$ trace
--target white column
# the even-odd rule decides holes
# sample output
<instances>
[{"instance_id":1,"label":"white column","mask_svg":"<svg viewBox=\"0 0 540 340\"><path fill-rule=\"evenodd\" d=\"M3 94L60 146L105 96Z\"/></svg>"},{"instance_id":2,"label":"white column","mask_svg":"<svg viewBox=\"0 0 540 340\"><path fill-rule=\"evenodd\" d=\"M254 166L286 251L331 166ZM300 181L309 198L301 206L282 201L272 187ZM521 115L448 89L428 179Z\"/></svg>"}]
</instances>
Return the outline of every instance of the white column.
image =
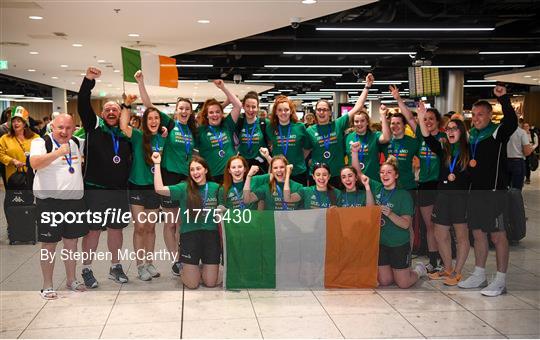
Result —
<instances>
[{"instance_id":1,"label":"white column","mask_svg":"<svg viewBox=\"0 0 540 340\"><path fill-rule=\"evenodd\" d=\"M447 72L446 76L446 80L442 88L441 95L435 98L435 107L439 110L441 114L445 114L450 111L461 112L463 111L464 87L464 72L452 70Z\"/></svg>"},{"instance_id":2,"label":"white column","mask_svg":"<svg viewBox=\"0 0 540 340\"><path fill-rule=\"evenodd\" d=\"M369 113L372 124L374 122L379 122L381 119L380 115L379 110L381 103L379 99L375 99L368 101L370 102Z\"/></svg>"},{"instance_id":3,"label":"white column","mask_svg":"<svg viewBox=\"0 0 540 340\"><path fill-rule=\"evenodd\" d=\"M52 108L52 112L56 111L62 113L67 113L67 97L66 90L64 89L52 87L52 101L53 99Z\"/></svg>"},{"instance_id":4,"label":"white column","mask_svg":"<svg viewBox=\"0 0 540 340\"><path fill-rule=\"evenodd\" d=\"M333 109L333 113L332 115L334 119L337 117L339 108L339 104L344 104L348 102L348 93L344 91L337 91L339 92L334 92L333 99L333 106L332 104Z\"/></svg>"}]
</instances>

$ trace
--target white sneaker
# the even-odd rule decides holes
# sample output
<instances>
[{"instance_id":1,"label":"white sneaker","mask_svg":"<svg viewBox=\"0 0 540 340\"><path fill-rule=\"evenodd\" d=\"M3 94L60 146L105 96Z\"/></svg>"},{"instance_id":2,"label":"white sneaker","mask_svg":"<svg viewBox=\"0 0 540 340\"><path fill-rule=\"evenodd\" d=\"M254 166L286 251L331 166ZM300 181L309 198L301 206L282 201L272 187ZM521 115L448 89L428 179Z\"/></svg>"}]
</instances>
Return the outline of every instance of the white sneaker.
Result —
<instances>
[{"instance_id":1,"label":"white sneaker","mask_svg":"<svg viewBox=\"0 0 540 340\"><path fill-rule=\"evenodd\" d=\"M481 294L485 296L493 297L498 296L502 294L506 294L507 290L506 289L505 282L501 280L494 280L494 281L490 283L487 287L481 290Z\"/></svg>"},{"instance_id":2,"label":"white sneaker","mask_svg":"<svg viewBox=\"0 0 540 340\"><path fill-rule=\"evenodd\" d=\"M458 283L458 287L465 289L468 289L479 288L487 286L487 281L485 275L477 275L473 274L470 276L465 280L463 280Z\"/></svg>"},{"instance_id":3,"label":"white sneaker","mask_svg":"<svg viewBox=\"0 0 540 340\"><path fill-rule=\"evenodd\" d=\"M148 281L152 280L152 276L148 271L146 265L142 264L143 265L138 266L138 278L143 281Z\"/></svg>"},{"instance_id":4,"label":"white sneaker","mask_svg":"<svg viewBox=\"0 0 540 340\"><path fill-rule=\"evenodd\" d=\"M419 278L427 276L427 270L425 265L421 262L420 262L416 264L414 269L412 270L415 271L417 273Z\"/></svg>"},{"instance_id":5,"label":"white sneaker","mask_svg":"<svg viewBox=\"0 0 540 340\"><path fill-rule=\"evenodd\" d=\"M160 274L157 270L155 266L151 263L146 265L146 269L150 274L153 278L156 278L160 276Z\"/></svg>"}]
</instances>

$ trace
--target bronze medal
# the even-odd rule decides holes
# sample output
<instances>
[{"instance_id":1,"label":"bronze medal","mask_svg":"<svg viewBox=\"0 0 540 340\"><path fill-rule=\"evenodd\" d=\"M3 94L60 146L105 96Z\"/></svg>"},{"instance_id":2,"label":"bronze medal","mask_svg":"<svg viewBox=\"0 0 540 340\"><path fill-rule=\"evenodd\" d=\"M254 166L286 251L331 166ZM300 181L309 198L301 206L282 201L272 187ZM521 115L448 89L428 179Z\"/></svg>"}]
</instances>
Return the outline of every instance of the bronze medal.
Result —
<instances>
[{"instance_id":1,"label":"bronze medal","mask_svg":"<svg viewBox=\"0 0 540 340\"><path fill-rule=\"evenodd\" d=\"M448 180L452 182L455 181L456 177L453 173L450 173L448 176Z\"/></svg>"},{"instance_id":2,"label":"bronze medal","mask_svg":"<svg viewBox=\"0 0 540 340\"><path fill-rule=\"evenodd\" d=\"M469 162L469 166L473 168L477 166L477 161L475 159L471 159Z\"/></svg>"}]
</instances>

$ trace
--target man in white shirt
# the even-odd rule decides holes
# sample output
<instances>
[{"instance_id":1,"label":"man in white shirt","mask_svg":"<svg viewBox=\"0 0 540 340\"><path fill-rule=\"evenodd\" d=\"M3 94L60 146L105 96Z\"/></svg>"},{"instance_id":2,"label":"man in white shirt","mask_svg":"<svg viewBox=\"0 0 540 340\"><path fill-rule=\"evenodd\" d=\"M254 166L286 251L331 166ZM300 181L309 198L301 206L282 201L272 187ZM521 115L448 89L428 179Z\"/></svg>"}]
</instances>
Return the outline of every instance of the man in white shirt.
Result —
<instances>
[{"instance_id":1,"label":"man in white shirt","mask_svg":"<svg viewBox=\"0 0 540 340\"><path fill-rule=\"evenodd\" d=\"M43 278L43 288L40 295L45 299L54 299L58 297L53 288L53 274L57 243L63 239L63 250L62 255L76 253L78 238L84 236L88 233L88 225L74 220L78 213L87 211L83 199L82 157L83 141L72 137L75 126L72 117L67 114L60 114L52 121L52 133L42 138L38 138L32 141L30 152L30 164L36 172L33 185L33 189L36 200L36 206L38 226L38 240L42 242L41 257L41 266ZM76 280L75 274L76 266L76 259L72 256L68 256L64 261L67 279L67 287L74 291L85 291L84 284Z\"/></svg>"},{"instance_id":2,"label":"man in white shirt","mask_svg":"<svg viewBox=\"0 0 540 340\"><path fill-rule=\"evenodd\" d=\"M520 119L520 125L511 136L507 144L507 171L510 187L521 190L523 188L525 175L525 159L533 150L528 134L521 128L522 122Z\"/></svg>"},{"instance_id":3,"label":"man in white shirt","mask_svg":"<svg viewBox=\"0 0 540 340\"><path fill-rule=\"evenodd\" d=\"M526 166L525 181L526 184L530 184L531 164L533 156L535 158L537 157L537 156L534 151L538 146L538 140L539 136L535 133L535 131L530 128L530 124L524 121L523 125L523 129L527 134L529 141L529 142L532 146L532 152L526 158L526 163L525 161ZM537 160L535 161L538 162Z\"/></svg>"}]
</instances>

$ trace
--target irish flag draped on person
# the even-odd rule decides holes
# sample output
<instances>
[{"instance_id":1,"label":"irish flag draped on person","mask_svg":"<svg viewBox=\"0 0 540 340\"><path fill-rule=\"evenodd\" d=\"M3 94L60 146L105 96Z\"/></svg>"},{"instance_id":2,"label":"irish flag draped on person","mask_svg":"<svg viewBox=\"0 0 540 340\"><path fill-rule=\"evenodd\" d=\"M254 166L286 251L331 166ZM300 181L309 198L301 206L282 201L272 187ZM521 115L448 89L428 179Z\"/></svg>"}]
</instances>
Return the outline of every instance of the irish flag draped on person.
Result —
<instances>
[{"instance_id":1,"label":"irish flag draped on person","mask_svg":"<svg viewBox=\"0 0 540 340\"><path fill-rule=\"evenodd\" d=\"M178 87L178 71L176 65L176 59L147 52L121 47L123 70L123 79L127 82L136 82L134 75L138 70L142 70L144 72L145 82L148 85L176 88Z\"/></svg>"}]
</instances>

